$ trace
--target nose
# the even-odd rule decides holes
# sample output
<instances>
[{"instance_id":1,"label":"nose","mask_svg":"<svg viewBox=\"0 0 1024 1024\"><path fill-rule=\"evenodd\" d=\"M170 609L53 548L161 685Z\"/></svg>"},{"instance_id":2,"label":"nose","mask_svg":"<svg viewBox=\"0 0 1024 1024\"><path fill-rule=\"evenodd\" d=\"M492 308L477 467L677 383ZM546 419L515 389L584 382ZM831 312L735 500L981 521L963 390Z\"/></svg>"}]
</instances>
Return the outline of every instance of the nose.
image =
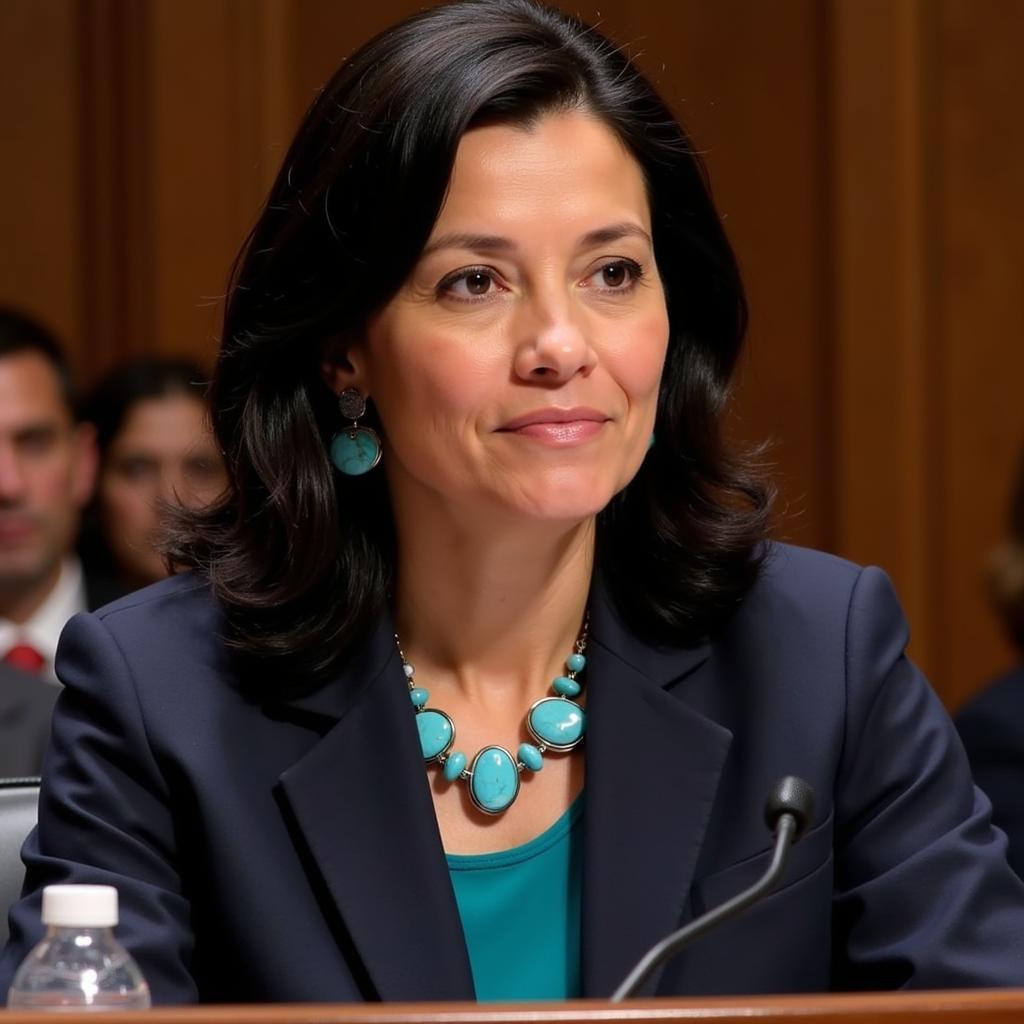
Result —
<instances>
[{"instance_id":1,"label":"nose","mask_svg":"<svg viewBox=\"0 0 1024 1024\"><path fill-rule=\"evenodd\" d=\"M157 500L172 505L181 504L185 491L183 475L173 467L164 466L161 470L155 496Z\"/></svg>"},{"instance_id":2,"label":"nose","mask_svg":"<svg viewBox=\"0 0 1024 1024\"><path fill-rule=\"evenodd\" d=\"M515 353L514 372L520 380L562 383L581 373L589 373L596 364L596 354L582 324L568 301L536 302L522 326L522 336Z\"/></svg>"},{"instance_id":3,"label":"nose","mask_svg":"<svg viewBox=\"0 0 1024 1024\"><path fill-rule=\"evenodd\" d=\"M1 441L0 446L0 502L7 504L15 502L23 496L25 483L23 469L12 444L8 441Z\"/></svg>"}]
</instances>

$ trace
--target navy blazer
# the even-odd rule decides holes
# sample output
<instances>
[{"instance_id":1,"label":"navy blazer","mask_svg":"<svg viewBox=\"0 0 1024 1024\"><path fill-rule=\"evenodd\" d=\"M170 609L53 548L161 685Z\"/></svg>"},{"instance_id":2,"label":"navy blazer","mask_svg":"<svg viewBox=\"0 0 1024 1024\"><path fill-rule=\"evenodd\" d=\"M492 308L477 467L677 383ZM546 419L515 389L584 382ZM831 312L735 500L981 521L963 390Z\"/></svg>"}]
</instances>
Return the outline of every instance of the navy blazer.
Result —
<instances>
[{"instance_id":1,"label":"navy blazer","mask_svg":"<svg viewBox=\"0 0 1024 1024\"><path fill-rule=\"evenodd\" d=\"M956 724L967 752L976 781L992 802L994 822L1009 836L1009 861L1019 875L1024 877L1024 665L996 680L957 714Z\"/></svg>"},{"instance_id":2,"label":"navy blazer","mask_svg":"<svg viewBox=\"0 0 1024 1024\"><path fill-rule=\"evenodd\" d=\"M794 852L782 887L741 918L706 936L650 981L646 993L685 994L1024 984L1024 886L1005 862L1005 837L990 826L988 801L974 789L961 745L943 708L903 651L907 628L884 573L781 545L723 633L699 647L657 648L640 641L618 618L598 585L592 597L588 661L582 953L584 995L607 996L646 949L672 929L754 881L770 857L762 806L772 782L790 772L811 781L817 794L815 821ZM11 910L11 943L0 962L0 992L38 935L39 889L52 882L109 882L121 889L121 935L140 961L157 1002L222 1001L456 1000L474 997L470 967L390 622L384 622L336 679L305 697L257 702L247 697L219 635L221 618L205 586L187 575L165 581L67 626L58 665L63 682L42 792L39 827L26 844L29 895Z\"/></svg>"}]
</instances>

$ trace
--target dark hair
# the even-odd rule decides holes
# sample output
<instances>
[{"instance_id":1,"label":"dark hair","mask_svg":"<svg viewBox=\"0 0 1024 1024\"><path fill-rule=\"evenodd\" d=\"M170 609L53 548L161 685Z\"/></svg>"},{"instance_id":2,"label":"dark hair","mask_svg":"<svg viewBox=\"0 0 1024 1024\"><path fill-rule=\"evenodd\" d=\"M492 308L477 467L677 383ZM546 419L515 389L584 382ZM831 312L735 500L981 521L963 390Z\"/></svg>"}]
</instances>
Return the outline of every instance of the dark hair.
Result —
<instances>
[{"instance_id":1,"label":"dark hair","mask_svg":"<svg viewBox=\"0 0 1024 1024\"><path fill-rule=\"evenodd\" d=\"M724 448L720 424L746 325L746 305L734 257L713 206L704 169L687 135L627 56L591 27L531 0L466 0L421 12L377 36L344 63L309 110L234 271L211 397L213 423L227 459L232 491L219 508L187 519L174 555L205 572L226 613L229 640L239 650L307 680L321 676L371 628L387 599L394 563L393 528L384 474L345 479L331 468L325 446L342 421L318 367L326 343L355 331L396 294L418 260L442 205L460 138L481 123L531 124L545 113L583 107L603 121L625 144L643 169L650 199L656 258L667 296L671 336L657 413L657 442L636 479L598 518L598 564L625 619L644 636L678 646L717 629L756 577L771 497L750 468Z\"/></svg>"},{"instance_id":2,"label":"dark hair","mask_svg":"<svg viewBox=\"0 0 1024 1024\"><path fill-rule=\"evenodd\" d=\"M70 412L74 413L73 389L70 369L65 355L55 335L37 320L23 312L3 306L0 310L0 359L26 352L36 353L49 362L57 376L62 398Z\"/></svg>"},{"instance_id":3,"label":"dark hair","mask_svg":"<svg viewBox=\"0 0 1024 1024\"><path fill-rule=\"evenodd\" d=\"M183 359L163 358L138 358L120 365L103 378L83 401L80 416L95 426L100 453L104 458L133 406L140 401L176 395L186 395L205 405L207 384L203 374L197 364Z\"/></svg>"},{"instance_id":4,"label":"dark hair","mask_svg":"<svg viewBox=\"0 0 1024 1024\"><path fill-rule=\"evenodd\" d=\"M988 577L989 593L1011 639L1020 650L1024 653L1024 451L1022 451L1013 490L1010 508L1008 540L990 556Z\"/></svg>"}]
</instances>

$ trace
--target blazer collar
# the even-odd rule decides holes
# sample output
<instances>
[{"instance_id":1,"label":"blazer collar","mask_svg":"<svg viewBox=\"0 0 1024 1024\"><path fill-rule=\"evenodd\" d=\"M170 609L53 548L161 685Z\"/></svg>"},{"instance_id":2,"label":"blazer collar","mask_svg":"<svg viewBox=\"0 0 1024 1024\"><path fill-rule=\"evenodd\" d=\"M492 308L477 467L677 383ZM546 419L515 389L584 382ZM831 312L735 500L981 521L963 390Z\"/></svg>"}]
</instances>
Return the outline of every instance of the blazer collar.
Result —
<instances>
[{"instance_id":1,"label":"blazer collar","mask_svg":"<svg viewBox=\"0 0 1024 1024\"><path fill-rule=\"evenodd\" d=\"M285 690L282 696L270 696L264 702L264 709L271 715L318 723L322 729L327 729L344 717L363 697L379 677L390 668L397 653L392 615L389 610L385 610L378 625L363 644L355 649L335 678L311 690Z\"/></svg>"},{"instance_id":2,"label":"blazer collar","mask_svg":"<svg viewBox=\"0 0 1024 1024\"><path fill-rule=\"evenodd\" d=\"M705 636L691 646L661 646L641 639L627 627L615 607L610 593L600 574L596 574L589 598L590 629L591 639L649 681L664 687L687 676L705 662L711 653L711 641Z\"/></svg>"},{"instance_id":3,"label":"blazer collar","mask_svg":"<svg viewBox=\"0 0 1024 1024\"><path fill-rule=\"evenodd\" d=\"M588 654L586 776L582 942L583 994L588 997L608 997L646 950L682 924L689 915L689 891L732 734L686 704L686 678L704 666L712 648L706 640L691 648L660 648L637 639L618 618L603 588L596 588L591 601L592 640ZM654 994L660 976L654 975L641 994Z\"/></svg>"}]
</instances>

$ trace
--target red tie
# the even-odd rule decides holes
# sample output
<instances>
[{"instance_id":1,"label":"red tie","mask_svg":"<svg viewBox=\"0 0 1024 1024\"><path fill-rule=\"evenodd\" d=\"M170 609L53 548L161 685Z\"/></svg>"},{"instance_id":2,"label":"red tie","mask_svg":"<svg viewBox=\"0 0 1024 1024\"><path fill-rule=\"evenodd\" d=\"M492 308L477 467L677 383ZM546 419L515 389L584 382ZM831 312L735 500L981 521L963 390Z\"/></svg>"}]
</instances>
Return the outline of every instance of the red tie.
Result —
<instances>
[{"instance_id":1,"label":"red tie","mask_svg":"<svg viewBox=\"0 0 1024 1024\"><path fill-rule=\"evenodd\" d=\"M29 673L38 674L45 664L45 659L35 648L27 644L21 643L11 647L3 658L4 662L16 668Z\"/></svg>"}]
</instances>

